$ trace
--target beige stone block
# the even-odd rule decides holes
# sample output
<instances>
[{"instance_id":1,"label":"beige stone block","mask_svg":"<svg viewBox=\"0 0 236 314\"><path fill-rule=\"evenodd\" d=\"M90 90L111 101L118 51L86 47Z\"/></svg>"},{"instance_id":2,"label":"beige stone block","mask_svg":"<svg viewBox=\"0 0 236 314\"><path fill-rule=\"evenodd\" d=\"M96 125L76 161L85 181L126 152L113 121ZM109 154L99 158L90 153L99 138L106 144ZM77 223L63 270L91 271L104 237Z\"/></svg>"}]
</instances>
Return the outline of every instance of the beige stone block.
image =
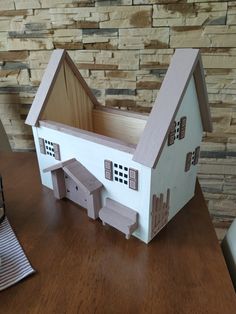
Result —
<instances>
[{"instance_id":1,"label":"beige stone block","mask_svg":"<svg viewBox=\"0 0 236 314\"><path fill-rule=\"evenodd\" d=\"M14 39L9 39L7 40L7 44L8 50L38 50L49 49L53 49L53 46L52 41L50 38L46 39L20 39L16 38Z\"/></svg>"},{"instance_id":2,"label":"beige stone block","mask_svg":"<svg viewBox=\"0 0 236 314\"><path fill-rule=\"evenodd\" d=\"M195 17L188 18L188 16L185 20L185 25L194 26L204 26L205 24L214 25L220 24L224 24L226 20L227 15L226 17L227 12L225 10L224 12L220 12L204 13L200 13Z\"/></svg>"},{"instance_id":3,"label":"beige stone block","mask_svg":"<svg viewBox=\"0 0 236 314\"><path fill-rule=\"evenodd\" d=\"M205 55L203 54L202 56L204 68L207 69L216 69L214 68L221 69L235 69L236 67L236 57L234 56L215 55L213 54L209 55Z\"/></svg>"},{"instance_id":4,"label":"beige stone block","mask_svg":"<svg viewBox=\"0 0 236 314\"><path fill-rule=\"evenodd\" d=\"M70 37L78 39L82 39L82 30L80 29L55 29L53 35L53 37Z\"/></svg>"},{"instance_id":5,"label":"beige stone block","mask_svg":"<svg viewBox=\"0 0 236 314\"><path fill-rule=\"evenodd\" d=\"M176 28L172 28L170 35L170 47L178 48L183 47L191 47L195 48L200 47L206 47L211 46L211 42L209 38L204 37L202 29L200 29L197 27L191 27L187 28L187 27L180 28L174 27Z\"/></svg>"},{"instance_id":6,"label":"beige stone block","mask_svg":"<svg viewBox=\"0 0 236 314\"><path fill-rule=\"evenodd\" d=\"M87 79L88 77L89 79L90 74L89 70L80 70L80 75L81 73L82 77Z\"/></svg>"},{"instance_id":7,"label":"beige stone block","mask_svg":"<svg viewBox=\"0 0 236 314\"><path fill-rule=\"evenodd\" d=\"M35 0L16 0L15 3L15 7L17 10L20 9L32 9L39 8L41 7L40 2L41 1Z\"/></svg>"},{"instance_id":8,"label":"beige stone block","mask_svg":"<svg viewBox=\"0 0 236 314\"><path fill-rule=\"evenodd\" d=\"M147 103L151 103L152 101L152 92L148 90L137 90L137 95L136 97L137 101Z\"/></svg>"},{"instance_id":9,"label":"beige stone block","mask_svg":"<svg viewBox=\"0 0 236 314\"><path fill-rule=\"evenodd\" d=\"M212 152L217 151L215 152L224 151L226 150L226 145L222 143L206 142L202 142L201 145L201 151L207 151Z\"/></svg>"},{"instance_id":10,"label":"beige stone block","mask_svg":"<svg viewBox=\"0 0 236 314\"><path fill-rule=\"evenodd\" d=\"M22 69L22 71L21 69L17 78L18 83L20 86L23 85L29 85L29 71L26 69Z\"/></svg>"},{"instance_id":11,"label":"beige stone block","mask_svg":"<svg viewBox=\"0 0 236 314\"><path fill-rule=\"evenodd\" d=\"M105 71L101 70L93 71L92 69L90 72L90 78L93 80L98 79L102 80L100 79L106 79L105 76Z\"/></svg>"},{"instance_id":12,"label":"beige stone block","mask_svg":"<svg viewBox=\"0 0 236 314\"><path fill-rule=\"evenodd\" d=\"M190 3L204 3L207 1L203 0L188 0L185 2ZM206 2L217 2L214 0L209 0ZM222 0L224 1L226 0Z\"/></svg>"},{"instance_id":13,"label":"beige stone block","mask_svg":"<svg viewBox=\"0 0 236 314\"><path fill-rule=\"evenodd\" d=\"M18 70L1 70L0 73L0 86L3 87L8 87L10 85L17 85L18 83L17 78L19 74L20 71Z\"/></svg>"},{"instance_id":14,"label":"beige stone block","mask_svg":"<svg viewBox=\"0 0 236 314\"><path fill-rule=\"evenodd\" d=\"M72 7L72 8L77 4L74 1L70 0L40 0L42 7L43 8L57 8ZM79 0L82 1L84 0Z\"/></svg>"},{"instance_id":15,"label":"beige stone block","mask_svg":"<svg viewBox=\"0 0 236 314\"><path fill-rule=\"evenodd\" d=\"M170 27L175 26L179 26L186 25L186 19L183 17L179 18L171 18L167 19L161 18L154 18L153 21L153 26L156 27L165 27L169 26Z\"/></svg>"},{"instance_id":16,"label":"beige stone block","mask_svg":"<svg viewBox=\"0 0 236 314\"><path fill-rule=\"evenodd\" d=\"M226 38L228 35L229 34L236 34L236 26L220 25L216 25L214 26L206 26L204 29L204 34L210 34L217 35L215 34L223 35L227 34ZM234 47L234 45L230 46L233 47Z\"/></svg>"},{"instance_id":17,"label":"beige stone block","mask_svg":"<svg viewBox=\"0 0 236 314\"><path fill-rule=\"evenodd\" d=\"M160 69L164 68L167 69L169 65L171 57L171 55L165 54L164 55L160 54L153 54L149 55L148 54L144 55L141 55L140 58L140 68L143 69Z\"/></svg>"},{"instance_id":18,"label":"beige stone block","mask_svg":"<svg viewBox=\"0 0 236 314\"><path fill-rule=\"evenodd\" d=\"M223 3L198 3L194 5L190 3L173 3L161 4L153 6L153 25L156 26L164 26L162 25L171 26L197 25L212 24L221 24L225 22L226 18L227 7L227 3L225 2Z\"/></svg>"},{"instance_id":19,"label":"beige stone block","mask_svg":"<svg viewBox=\"0 0 236 314\"><path fill-rule=\"evenodd\" d=\"M4 52L0 52L0 60L5 61L23 61L27 59L28 57L28 52L26 51L12 51L14 52L10 51L6 51Z\"/></svg>"},{"instance_id":20,"label":"beige stone block","mask_svg":"<svg viewBox=\"0 0 236 314\"><path fill-rule=\"evenodd\" d=\"M119 70L121 71L105 71L105 74L106 78L111 78L109 79L115 80L122 81L120 80L136 81L136 72L134 71L125 71Z\"/></svg>"},{"instance_id":21,"label":"beige stone block","mask_svg":"<svg viewBox=\"0 0 236 314\"><path fill-rule=\"evenodd\" d=\"M10 20L10 25L8 30L10 31L19 32L23 32L25 29L25 21L22 19L18 20Z\"/></svg>"},{"instance_id":22,"label":"beige stone block","mask_svg":"<svg viewBox=\"0 0 236 314\"><path fill-rule=\"evenodd\" d=\"M131 49L160 48L164 48L168 47L169 39L169 28L161 28L157 29L149 28L146 28L142 29L121 29L119 32L119 48L122 49Z\"/></svg>"},{"instance_id":23,"label":"beige stone block","mask_svg":"<svg viewBox=\"0 0 236 314\"><path fill-rule=\"evenodd\" d=\"M2 38L0 41L0 51L4 51L4 52L8 50L7 43L7 39L6 38Z\"/></svg>"},{"instance_id":24,"label":"beige stone block","mask_svg":"<svg viewBox=\"0 0 236 314\"><path fill-rule=\"evenodd\" d=\"M57 20L62 16L69 17L69 18L73 17L80 18L87 18L91 16L91 14L98 12L100 13L101 10L93 8L94 7L78 8L56 8L55 6L49 9L49 10L51 17ZM109 11L108 9L107 11Z\"/></svg>"},{"instance_id":25,"label":"beige stone block","mask_svg":"<svg viewBox=\"0 0 236 314\"><path fill-rule=\"evenodd\" d=\"M42 51L30 51L29 60L30 68L33 69L38 69L42 68L44 69L48 63L52 52L50 51L46 51L40 50Z\"/></svg>"},{"instance_id":26,"label":"beige stone block","mask_svg":"<svg viewBox=\"0 0 236 314\"><path fill-rule=\"evenodd\" d=\"M79 63L94 63L96 53L95 55L93 52L83 50L79 50L74 52L69 52L70 55L74 62Z\"/></svg>"},{"instance_id":27,"label":"beige stone block","mask_svg":"<svg viewBox=\"0 0 236 314\"><path fill-rule=\"evenodd\" d=\"M117 7L111 7L113 6L109 7L109 16L110 20L108 21L100 22L100 28L117 28L146 27L150 27L151 25L151 17L152 7L150 6L133 6L127 7L126 6L125 11L123 6Z\"/></svg>"},{"instance_id":28,"label":"beige stone block","mask_svg":"<svg viewBox=\"0 0 236 314\"><path fill-rule=\"evenodd\" d=\"M39 85L42 79L43 73L44 75L44 70L40 70L38 69L36 70L32 69L31 72L31 76L30 80L32 84L37 86L38 85Z\"/></svg>"},{"instance_id":29,"label":"beige stone block","mask_svg":"<svg viewBox=\"0 0 236 314\"><path fill-rule=\"evenodd\" d=\"M89 84L90 88L101 89L110 89L108 88L117 89L133 89L133 91L136 87L136 82L126 81L121 81L113 80L106 78L97 79L95 76L95 78L91 77L89 81ZM130 96L128 95L109 95L109 97L113 97L112 96L116 98L119 96L126 97ZM131 96L132 99L135 97Z\"/></svg>"},{"instance_id":30,"label":"beige stone block","mask_svg":"<svg viewBox=\"0 0 236 314\"><path fill-rule=\"evenodd\" d=\"M108 21L109 19L109 13L105 13L99 12L101 13L92 12L90 17L86 17L85 20L88 21L92 21L101 22Z\"/></svg>"},{"instance_id":31,"label":"beige stone block","mask_svg":"<svg viewBox=\"0 0 236 314\"><path fill-rule=\"evenodd\" d=\"M10 25L10 20L0 20L0 28L1 32L5 31L9 31Z\"/></svg>"},{"instance_id":32,"label":"beige stone block","mask_svg":"<svg viewBox=\"0 0 236 314\"><path fill-rule=\"evenodd\" d=\"M212 103L221 103L219 102L225 103L230 105L231 104L235 104L235 97L231 95L219 94L208 94L209 102Z\"/></svg>"},{"instance_id":33,"label":"beige stone block","mask_svg":"<svg viewBox=\"0 0 236 314\"><path fill-rule=\"evenodd\" d=\"M82 41L84 44L89 43L100 43L109 42L110 40L110 38L109 37L95 36L86 36L85 38L84 36Z\"/></svg>"},{"instance_id":34,"label":"beige stone block","mask_svg":"<svg viewBox=\"0 0 236 314\"><path fill-rule=\"evenodd\" d=\"M229 25L236 25L236 13L234 14L228 14L227 23Z\"/></svg>"},{"instance_id":35,"label":"beige stone block","mask_svg":"<svg viewBox=\"0 0 236 314\"><path fill-rule=\"evenodd\" d=\"M217 165L201 164L199 168L201 173L216 174L226 174L230 175L231 174L236 175L236 166L232 167L232 165L221 165L221 167L220 167Z\"/></svg>"},{"instance_id":36,"label":"beige stone block","mask_svg":"<svg viewBox=\"0 0 236 314\"><path fill-rule=\"evenodd\" d=\"M188 16L195 16L195 12L194 8L192 4L174 4L169 3L165 4L153 5L153 18L165 19L169 19Z\"/></svg>"},{"instance_id":37,"label":"beige stone block","mask_svg":"<svg viewBox=\"0 0 236 314\"><path fill-rule=\"evenodd\" d=\"M79 60L88 60L85 58L87 58L92 61L94 61L96 57L96 56L100 54L100 56L103 52L106 53L109 51L105 51L87 50L70 50L68 51L67 51L74 62L77 62ZM109 57L113 56L112 55L112 52L111 55L106 55Z\"/></svg>"},{"instance_id":38,"label":"beige stone block","mask_svg":"<svg viewBox=\"0 0 236 314\"><path fill-rule=\"evenodd\" d=\"M1 0L0 5L0 10L14 10L15 8L14 1L12 0Z\"/></svg>"},{"instance_id":39,"label":"beige stone block","mask_svg":"<svg viewBox=\"0 0 236 314\"><path fill-rule=\"evenodd\" d=\"M233 27L223 26L207 26L203 29L195 26L193 27L176 27L172 28L171 32L170 43L171 47L234 47L236 44L236 28L232 26Z\"/></svg>"}]
</instances>

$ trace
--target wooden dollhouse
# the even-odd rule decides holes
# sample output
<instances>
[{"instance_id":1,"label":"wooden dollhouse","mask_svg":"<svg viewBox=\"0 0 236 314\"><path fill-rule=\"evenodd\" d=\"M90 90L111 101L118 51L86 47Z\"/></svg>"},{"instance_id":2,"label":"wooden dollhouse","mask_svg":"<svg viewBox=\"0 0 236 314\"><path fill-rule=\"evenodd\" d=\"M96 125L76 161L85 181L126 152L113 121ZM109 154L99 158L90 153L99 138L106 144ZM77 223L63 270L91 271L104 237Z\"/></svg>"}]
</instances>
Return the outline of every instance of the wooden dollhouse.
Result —
<instances>
[{"instance_id":1,"label":"wooden dollhouse","mask_svg":"<svg viewBox=\"0 0 236 314\"><path fill-rule=\"evenodd\" d=\"M57 199L67 198L85 208L89 217L95 219L100 218L103 223L114 227L122 232L129 238L131 234L148 243L194 195L200 147L203 131L211 132L212 126L202 65L199 49L180 49L175 52L153 108L149 115L106 108L100 105L92 93L68 54L65 50L54 50L26 120L27 124L32 126L42 183L53 191Z\"/></svg>"}]
</instances>

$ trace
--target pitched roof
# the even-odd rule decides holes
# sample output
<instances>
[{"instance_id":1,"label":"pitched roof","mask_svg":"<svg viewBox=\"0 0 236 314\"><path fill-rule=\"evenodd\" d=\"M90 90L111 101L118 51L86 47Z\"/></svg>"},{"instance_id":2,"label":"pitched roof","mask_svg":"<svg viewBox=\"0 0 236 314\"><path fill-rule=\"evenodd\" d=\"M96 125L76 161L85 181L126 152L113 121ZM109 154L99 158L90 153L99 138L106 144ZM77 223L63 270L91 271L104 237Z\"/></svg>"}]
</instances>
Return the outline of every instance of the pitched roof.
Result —
<instances>
[{"instance_id":1,"label":"pitched roof","mask_svg":"<svg viewBox=\"0 0 236 314\"><path fill-rule=\"evenodd\" d=\"M55 83L63 63L66 62L70 69L74 74L77 79L80 83L89 98L94 105L98 105L99 104L97 100L93 94L77 68L66 51L63 49L57 49L52 52L50 60L44 74L40 85L36 94L33 102L27 117L25 123L29 125L36 126L44 110Z\"/></svg>"},{"instance_id":2,"label":"pitched roof","mask_svg":"<svg viewBox=\"0 0 236 314\"><path fill-rule=\"evenodd\" d=\"M68 160L67 161L61 162L60 162L49 167L44 169L43 170L44 173L51 172L56 170L62 168L68 164L72 163L73 162L77 160L74 158Z\"/></svg>"},{"instance_id":3,"label":"pitched roof","mask_svg":"<svg viewBox=\"0 0 236 314\"><path fill-rule=\"evenodd\" d=\"M82 188L85 192L90 194L99 189L103 186L101 182L91 173L79 162L74 158L63 162L57 163L57 164L47 168L42 171L45 172L54 171L61 168L69 177L73 179L74 182Z\"/></svg>"},{"instance_id":4,"label":"pitched roof","mask_svg":"<svg viewBox=\"0 0 236 314\"><path fill-rule=\"evenodd\" d=\"M174 120L186 91L190 80L193 74L198 99L201 118L204 131L212 131L212 125L206 88L202 63L200 54L198 49L178 49L174 54L158 95L148 119L142 135L134 153L133 160L146 166L151 168L155 167L159 159L167 138L171 125Z\"/></svg>"}]
</instances>

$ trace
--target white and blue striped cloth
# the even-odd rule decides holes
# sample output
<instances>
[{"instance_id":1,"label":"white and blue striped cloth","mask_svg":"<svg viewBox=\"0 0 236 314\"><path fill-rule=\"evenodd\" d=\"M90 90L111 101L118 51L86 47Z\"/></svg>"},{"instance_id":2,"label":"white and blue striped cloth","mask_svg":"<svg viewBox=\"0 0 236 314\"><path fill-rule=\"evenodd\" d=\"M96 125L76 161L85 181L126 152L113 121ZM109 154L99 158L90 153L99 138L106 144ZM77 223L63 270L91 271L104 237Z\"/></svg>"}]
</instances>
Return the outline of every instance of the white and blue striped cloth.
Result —
<instances>
[{"instance_id":1,"label":"white and blue striped cloth","mask_svg":"<svg viewBox=\"0 0 236 314\"><path fill-rule=\"evenodd\" d=\"M23 251L21 246L16 237L6 217L5 219L0 225L0 285L0 291L5 289L9 287L18 282L27 276L35 272L35 271L31 266L28 260Z\"/></svg>"}]
</instances>

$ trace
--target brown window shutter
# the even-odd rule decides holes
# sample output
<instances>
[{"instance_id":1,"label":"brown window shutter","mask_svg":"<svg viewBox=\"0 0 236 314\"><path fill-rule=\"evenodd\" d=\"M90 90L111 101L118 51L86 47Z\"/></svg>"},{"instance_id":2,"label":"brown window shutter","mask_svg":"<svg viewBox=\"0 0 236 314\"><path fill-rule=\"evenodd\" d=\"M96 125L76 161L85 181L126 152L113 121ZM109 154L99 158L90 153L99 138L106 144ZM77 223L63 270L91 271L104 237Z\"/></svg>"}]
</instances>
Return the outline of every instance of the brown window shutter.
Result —
<instances>
[{"instance_id":1,"label":"brown window shutter","mask_svg":"<svg viewBox=\"0 0 236 314\"><path fill-rule=\"evenodd\" d=\"M185 137L186 125L187 117L183 117L180 119L179 132L179 139L183 139Z\"/></svg>"},{"instance_id":2,"label":"brown window shutter","mask_svg":"<svg viewBox=\"0 0 236 314\"><path fill-rule=\"evenodd\" d=\"M129 188L130 188L134 190L138 190L138 170L131 168L129 168Z\"/></svg>"},{"instance_id":3,"label":"brown window shutter","mask_svg":"<svg viewBox=\"0 0 236 314\"><path fill-rule=\"evenodd\" d=\"M194 158L193 163L194 165L198 164L200 153L200 146L199 146L197 147L196 148L194 154Z\"/></svg>"},{"instance_id":4,"label":"brown window shutter","mask_svg":"<svg viewBox=\"0 0 236 314\"><path fill-rule=\"evenodd\" d=\"M54 152L54 156L56 160L61 160L60 153L60 149L59 144L53 143Z\"/></svg>"},{"instance_id":5,"label":"brown window shutter","mask_svg":"<svg viewBox=\"0 0 236 314\"><path fill-rule=\"evenodd\" d=\"M112 161L108 160L104 160L105 177L105 178L111 181L113 180L113 165Z\"/></svg>"},{"instance_id":6,"label":"brown window shutter","mask_svg":"<svg viewBox=\"0 0 236 314\"><path fill-rule=\"evenodd\" d=\"M174 121L171 126L169 133L168 140L168 146L169 146L173 144L174 144L175 138L176 122Z\"/></svg>"},{"instance_id":7,"label":"brown window shutter","mask_svg":"<svg viewBox=\"0 0 236 314\"><path fill-rule=\"evenodd\" d=\"M192 157L192 152L188 152L190 153L187 153L186 157L185 168L185 172L189 171L190 167L191 167Z\"/></svg>"},{"instance_id":8,"label":"brown window shutter","mask_svg":"<svg viewBox=\"0 0 236 314\"><path fill-rule=\"evenodd\" d=\"M39 143L40 151L42 154L46 154L45 143L43 138L39 138Z\"/></svg>"}]
</instances>

